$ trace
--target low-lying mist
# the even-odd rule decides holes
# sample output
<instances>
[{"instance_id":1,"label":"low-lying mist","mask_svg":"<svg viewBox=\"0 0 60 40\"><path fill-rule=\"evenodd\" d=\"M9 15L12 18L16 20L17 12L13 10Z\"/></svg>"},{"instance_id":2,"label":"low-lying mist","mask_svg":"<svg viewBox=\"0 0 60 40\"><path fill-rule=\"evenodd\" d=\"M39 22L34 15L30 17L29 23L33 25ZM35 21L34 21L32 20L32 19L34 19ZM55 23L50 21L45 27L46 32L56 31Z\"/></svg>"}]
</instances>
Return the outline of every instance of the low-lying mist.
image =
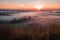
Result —
<instances>
[{"instance_id":1,"label":"low-lying mist","mask_svg":"<svg viewBox=\"0 0 60 40\"><path fill-rule=\"evenodd\" d=\"M60 40L60 13L56 13L52 12L53 13L49 12L21 12L23 13L18 12L18 13L13 14L13 13L9 15L11 16L5 16L7 15L1 16L0 17L0 40Z\"/></svg>"}]
</instances>

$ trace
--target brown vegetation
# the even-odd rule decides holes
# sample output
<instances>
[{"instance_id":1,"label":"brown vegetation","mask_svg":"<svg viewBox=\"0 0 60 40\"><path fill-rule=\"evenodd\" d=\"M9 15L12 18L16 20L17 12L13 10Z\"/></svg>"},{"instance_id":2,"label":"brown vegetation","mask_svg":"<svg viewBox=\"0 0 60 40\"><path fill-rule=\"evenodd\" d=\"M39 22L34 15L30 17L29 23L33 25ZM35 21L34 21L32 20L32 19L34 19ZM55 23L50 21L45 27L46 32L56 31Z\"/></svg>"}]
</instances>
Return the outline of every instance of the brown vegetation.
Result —
<instances>
[{"instance_id":1,"label":"brown vegetation","mask_svg":"<svg viewBox=\"0 0 60 40\"><path fill-rule=\"evenodd\" d=\"M0 24L0 40L60 40L60 25L57 23L51 23L48 25L43 27L42 25L36 23L32 23L34 24L30 24L25 26L20 26L18 27L12 24Z\"/></svg>"}]
</instances>

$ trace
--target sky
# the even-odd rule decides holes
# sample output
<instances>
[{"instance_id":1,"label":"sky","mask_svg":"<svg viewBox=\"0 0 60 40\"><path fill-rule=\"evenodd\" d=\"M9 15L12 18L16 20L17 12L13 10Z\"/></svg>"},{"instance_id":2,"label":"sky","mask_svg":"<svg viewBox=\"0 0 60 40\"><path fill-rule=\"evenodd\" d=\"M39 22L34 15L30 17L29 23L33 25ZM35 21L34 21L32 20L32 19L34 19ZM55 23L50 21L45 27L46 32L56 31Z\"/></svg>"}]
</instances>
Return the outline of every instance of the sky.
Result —
<instances>
[{"instance_id":1,"label":"sky","mask_svg":"<svg viewBox=\"0 0 60 40\"><path fill-rule=\"evenodd\" d=\"M28 8L26 9L34 8L36 6L42 6L44 8L60 8L60 0L0 0L0 9L24 9Z\"/></svg>"}]
</instances>

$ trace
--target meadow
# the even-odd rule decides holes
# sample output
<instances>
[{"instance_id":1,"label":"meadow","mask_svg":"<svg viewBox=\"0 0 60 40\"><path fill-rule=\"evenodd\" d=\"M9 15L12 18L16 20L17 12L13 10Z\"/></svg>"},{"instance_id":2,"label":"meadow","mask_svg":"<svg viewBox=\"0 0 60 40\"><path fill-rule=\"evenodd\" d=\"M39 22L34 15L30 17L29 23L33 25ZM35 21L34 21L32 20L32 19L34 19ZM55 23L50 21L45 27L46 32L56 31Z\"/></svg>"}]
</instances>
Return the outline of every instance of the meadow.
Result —
<instances>
[{"instance_id":1,"label":"meadow","mask_svg":"<svg viewBox=\"0 0 60 40\"><path fill-rule=\"evenodd\" d=\"M0 24L0 40L60 40L60 25L57 23L51 23L48 25L43 27L42 25L35 23L30 24L25 26L23 26L19 27L21 26L18 27L14 25L10 24Z\"/></svg>"},{"instance_id":2,"label":"meadow","mask_svg":"<svg viewBox=\"0 0 60 40\"><path fill-rule=\"evenodd\" d=\"M13 18L12 22L10 19L9 21L1 21L1 18L0 18L0 40L60 40L60 21L59 21L60 19L59 20L60 16L57 16L54 12L53 14L48 13L46 14L46 13L41 13L39 12L39 14L37 14L37 16L30 16L31 14L29 14L29 16L25 16L19 19ZM11 18L10 17L8 19ZM28 14L25 14L28 15ZM31 12L30 12L31 13ZM35 12L34 13L35 13ZM59 14L59 13L58 14ZM15 16L16 16L16 15ZM2 17L3 18L3 17Z\"/></svg>"}]
</instances>

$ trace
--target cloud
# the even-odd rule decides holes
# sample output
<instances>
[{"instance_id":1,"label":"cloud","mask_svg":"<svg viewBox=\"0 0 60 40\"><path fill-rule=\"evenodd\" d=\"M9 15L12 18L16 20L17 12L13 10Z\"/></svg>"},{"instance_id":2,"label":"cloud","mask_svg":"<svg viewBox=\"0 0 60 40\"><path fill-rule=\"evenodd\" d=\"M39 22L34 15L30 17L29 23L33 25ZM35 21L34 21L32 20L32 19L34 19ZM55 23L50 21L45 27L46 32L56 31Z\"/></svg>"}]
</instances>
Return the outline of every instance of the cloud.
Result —
<instances>
[{"instance_id":1,"label":"cloud","mask_svg":"<svg viewBox=\"0 0 60 40\"><path fill-rule=\"evenodd\" d=\"M33 8L33 5L27 5L23 4L11 3L0 3L0 9L29 9Z\"/></svg>"},{"instance_id":2,"label":"cloud","mask_svg":"<svg viewBox=\"0 0 60 40\"><path fill-rule=\"evenodd\" d=\"M25 4L30 4L35 2L36 1L38 0L0 0L0 2L2 2L13 3Z\"/></svg>"},{"instance_id":3,"label":"cloud","mask_svg":"<svg viewBox=\"0 0 60 40\"><path fill-rule=\"evenodd\" d=\"M11 3L0 3L0 8L3 9L1 8L7 9L5 8L10 9L18 9L21 8L19 9L25 8L25 5L21 4L17 4Z\"/></svg>"}]
</instances>

